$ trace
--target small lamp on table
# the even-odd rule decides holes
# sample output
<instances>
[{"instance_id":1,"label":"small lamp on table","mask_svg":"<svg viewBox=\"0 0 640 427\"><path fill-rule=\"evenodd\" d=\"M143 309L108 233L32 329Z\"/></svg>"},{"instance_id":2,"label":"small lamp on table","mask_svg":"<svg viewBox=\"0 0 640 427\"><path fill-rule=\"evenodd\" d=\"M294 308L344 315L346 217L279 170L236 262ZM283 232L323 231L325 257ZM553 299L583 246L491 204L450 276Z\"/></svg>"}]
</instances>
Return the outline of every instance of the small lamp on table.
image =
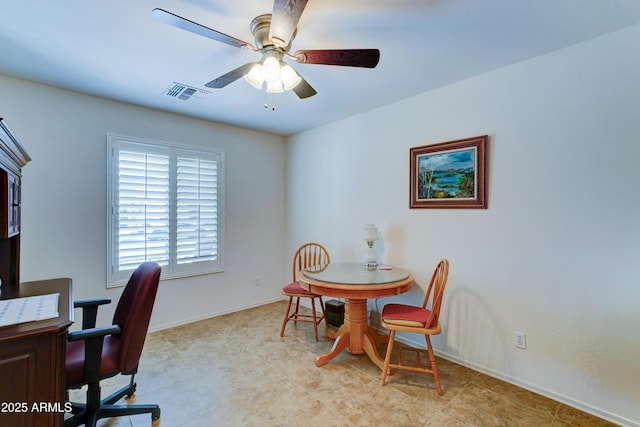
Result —
<instances>
[{"instance_id":1,"label":"small lamp on table","mask_svg":"<svg viewBox=\"0 0 640 427\"><path fill-rule=\"evenodd\" d=\"M378 230L375 224L365 224L363 228L363 235L362 239L366 242L368 247L365 252L365 267L368 269L373 270L377 269L378 265L377 258L377 251L373 246L375 241L379 238L378 234Z\"/></svg>"}]
</instances>

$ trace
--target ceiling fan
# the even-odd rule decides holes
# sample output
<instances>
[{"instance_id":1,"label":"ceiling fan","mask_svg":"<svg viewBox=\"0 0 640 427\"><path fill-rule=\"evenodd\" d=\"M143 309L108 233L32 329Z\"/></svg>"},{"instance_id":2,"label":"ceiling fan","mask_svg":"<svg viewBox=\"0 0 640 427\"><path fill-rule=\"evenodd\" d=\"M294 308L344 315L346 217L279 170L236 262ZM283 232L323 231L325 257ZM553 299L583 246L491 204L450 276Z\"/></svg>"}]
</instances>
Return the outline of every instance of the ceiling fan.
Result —
<instances>
[{"instance_id":1,"label":"ceiling fan","mask_svg":"<svg viewBox=\"0 0 640 427\"><path fill-rule=\"evenodd\" d=\"M261 89L266 85L266 93L276 93L292 89L301 100L317 94L316 90L287 63L284 58L291 59L301 64L316 64L371 68L375 68L379 61L380 53L378 49L345 49L299 50L292 54L288 53L297 32L297 25L308 0L274 0L272 14L265 14L258 16L252 20L250 27L255 39L255 46L162 9L154 8L151 15L157 20L234 47L246 49L263 54L259 61L247 63L209 82L205 86L211 88L223 88L242 77L257 89Z\"/></svg>"}]
</instances>

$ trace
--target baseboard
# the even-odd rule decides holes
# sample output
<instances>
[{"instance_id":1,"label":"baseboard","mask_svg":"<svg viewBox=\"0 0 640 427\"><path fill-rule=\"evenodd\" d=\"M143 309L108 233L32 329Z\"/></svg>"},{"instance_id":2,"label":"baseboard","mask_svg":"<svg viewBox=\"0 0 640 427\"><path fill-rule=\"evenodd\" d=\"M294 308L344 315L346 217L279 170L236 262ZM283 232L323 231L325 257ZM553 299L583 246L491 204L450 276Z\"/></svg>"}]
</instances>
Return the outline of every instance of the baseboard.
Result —
<instances>
[{"instance_id":1,"label":"baseboard","mask_svg":"<svg viewBox=\"0 0 640 427\"><path fill-rule=\"evenodd\" d=\"M149 328L150 333L184 325L187 324L215 317L240 311L262 306L279 301L282 301L282 297L280 296L275 298L254 303L254 304L238 306L219 311L214 312L199 316L189 318L174 322L164 323L160 325L155 325Z\"/></svg>"}]
</instances>

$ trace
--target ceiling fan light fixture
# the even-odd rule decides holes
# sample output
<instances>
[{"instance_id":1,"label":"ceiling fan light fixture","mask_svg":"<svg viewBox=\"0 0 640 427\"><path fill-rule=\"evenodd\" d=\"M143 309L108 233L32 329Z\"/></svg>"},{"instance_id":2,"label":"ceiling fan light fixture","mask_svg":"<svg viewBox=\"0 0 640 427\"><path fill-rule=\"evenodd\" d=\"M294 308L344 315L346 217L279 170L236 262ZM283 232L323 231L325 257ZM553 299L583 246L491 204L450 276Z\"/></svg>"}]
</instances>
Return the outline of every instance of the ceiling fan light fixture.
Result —
<instances>
[{"instance_id":1,"label":"ceiling fan light fixture","mask_svg":"<svg viewBox=\"0 0 640 427\"><path fill-rule=\"evenodd\" d=\"M261 71L261 75L264 80L268 82L272 82L279 81L281 76L281 69L280 62L274 56L269 56L264 59Z\"/></svg>"},{"instance_id":2,"label":"ceiling fan light fixture","mask_svg":"<svg viewBox=\"0 0 640 427\"><path fill-rule=\"evenodd\" d=\"M285 90L290 90L296 87L302 80L302 79L294 69L294 68L287 64L285 64L281 69L281 79Z\"/></svg>"},{"instance_id":3,"label":"ceiling fan light fixture","mask_svg":"<svg viewBox=\"0 0 640 427\"><path fill-rule=\"evenodd\" d=\"M255 64L250 70L243 78L256 89L261 90L263 85L262 70L262 64Z\"/></svg>"},{"instance_id":4,"label":"ceiling fan light fixture","mask_svg":"<svg viewBox=\"0 0 640 427\"><path fill-rule=\"evenodd\" d=\"M290 66L283 60L288 57L300 64L316 64L348 67L375 68L380 60L380 51L376 49L330 49L300 50L290 55L291 45L297 34L297 27L308 0L273 0L273 12L257 16L251 21L250 28L255 40L255 46L251 44L162 9L158 8L153 9L152 16L159 21L230 46L262 54L260 62L249 62L228 72L205 84L206 87L220 89L234 82L242 77L256 89L263 90L265 81L272 84L266 85L269 92L281 92L291 89L299 99L305 99L317 94L316 90Z\"/></svg>"}]
</instances>

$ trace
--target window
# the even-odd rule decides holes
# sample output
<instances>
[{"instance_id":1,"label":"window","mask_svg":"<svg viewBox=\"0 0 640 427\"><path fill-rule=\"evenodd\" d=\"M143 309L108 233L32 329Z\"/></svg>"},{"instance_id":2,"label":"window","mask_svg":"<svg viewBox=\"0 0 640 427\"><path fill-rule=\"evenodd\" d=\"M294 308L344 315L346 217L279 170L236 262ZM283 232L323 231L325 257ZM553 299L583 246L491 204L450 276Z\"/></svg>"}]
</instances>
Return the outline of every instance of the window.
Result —
<instances>
[{"instance_id":1,"label":"window","mask_svg":"<svg viewBox=\"0 0 640 427\"><path fill-rule=\"evenodd\" d=\"M222 271L224 176L224 152L142 141L127 137L107 135L109 164L108 195L108 270L107 287L118 286L126 283L134 269L142 262L152 261L162 265L162 278L174 278Z\"/></svg>"}]
</instances>

